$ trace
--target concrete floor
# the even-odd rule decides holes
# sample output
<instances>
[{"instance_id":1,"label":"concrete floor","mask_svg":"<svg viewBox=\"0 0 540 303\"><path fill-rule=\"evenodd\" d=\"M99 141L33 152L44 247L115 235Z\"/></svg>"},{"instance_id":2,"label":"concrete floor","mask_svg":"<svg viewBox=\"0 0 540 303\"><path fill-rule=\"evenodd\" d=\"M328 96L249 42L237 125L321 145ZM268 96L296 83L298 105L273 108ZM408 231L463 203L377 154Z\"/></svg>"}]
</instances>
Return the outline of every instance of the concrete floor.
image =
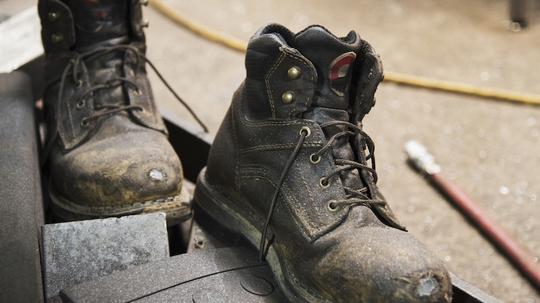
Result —
<instances>
[{"instance_id":1,"label":"concrete floor","mask_svg":"<svg viewBox=\"0 0 540 303\"><path fill-rule=\"evenodd\" d=\"M365 120L366 130L376 142L380 186L394 209L410 231L442 258L451 271L506 302L540 302L540 296L502 256L445 200L405 164L403 145L408 139L417 139L428 147L442 166L444 175L459 186L484 208L486 212L535 256L537 261L540 255L540 108L517 105L385 84L379 88L377 106ZM483 86L540 94L540 11L537 6L530 10L531 28L519 33L506 31L507 0L448 1L350 0L327 1L319 0L288 1L280 0L259 1L233 0L225 2L217 0L193 1L167 0L171 5L192 19L244 40L265 23L279 22L296 31L315 23L323 24L339 36L354 28L379 51L387 70ZM182 96L215 132L229 104L232 94L245 75L243 55L205 41L177 27L150 8L144 12L150 23L148 31L149 56ZM154 91L160 106L190 119L188 114L152 75ZM13 11L33 1L0 0L0 12Z\"/></svg>"},{"instance_id":2,"label":"concrete floor","mask_svg":"<svg viewBox=\"0 0 540 303\"><path fill-rule=\"evenodd\" d=\"M485 209L488 214L536 256L540 257L540 152L540 108L521 106L385 84L379 88L377 105L365 121L366 130L376 142L380 185L395 210L408 228L442 258L451 271L506 302L540 302L540 297L508 262L445 200L405 164L403 145L408 139L417 139L428 147L442 166L445 176L458 185ZM345 34L351 29L355 29L378 50L387 70L471 84L540 94L540 11L531 12L533 24L528 30L518 33L506 31L507 1L498 0L412 1L385 0L295 1L255 1L239 0L224 2L219 0L191 1L167 0L169 4L194 20L246 41L264 23L279 22L297 31L313 23L323 24L337 34ZM205 41L175 26L149 8L145 13L149 21L149 56L215 132L228 106L233 92L245 76L243 55ZM161 105L188 117L158 82L154 81L154 88Z\"/></svg>"}]
</instances>

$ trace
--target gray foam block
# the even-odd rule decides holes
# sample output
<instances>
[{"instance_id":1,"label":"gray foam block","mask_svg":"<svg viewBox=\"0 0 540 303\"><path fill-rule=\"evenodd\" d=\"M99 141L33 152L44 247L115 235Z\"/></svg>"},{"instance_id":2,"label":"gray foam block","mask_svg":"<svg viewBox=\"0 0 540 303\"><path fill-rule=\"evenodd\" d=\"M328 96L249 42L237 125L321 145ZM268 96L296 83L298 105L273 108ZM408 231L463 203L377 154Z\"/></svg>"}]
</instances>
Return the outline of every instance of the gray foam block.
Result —
<instances>
[{"instance_id":1,"label":"gray foam block","mask_svg":"<svg viewBox=\"0 0 540 303\"><path fill-rule=\"evenodd\" d=\"M225 248L201 250L142 265L132 269L115 273L111 275L65 289L59 294L64 302L88 303L95 302L187 302L191 303L248 302L252 303L267 302L287 302L274 280L271 271L267 265L258 261L257 254L253 249L238 247L234 248Z\"/></svg>"},{"instance_id":2,"label":"gray foam block","mask_svg":"<svg viewBox=\"0 0 540 303\"><path fill-rule=\"evenodd\" d=\"M169 250L165 215L161 213L156 213L123 217L53 224L43 226L43 254L46 296L49 298L55 296L61 289L139 265L165 258L169 256Z\"/></svg>"}]
</instances>

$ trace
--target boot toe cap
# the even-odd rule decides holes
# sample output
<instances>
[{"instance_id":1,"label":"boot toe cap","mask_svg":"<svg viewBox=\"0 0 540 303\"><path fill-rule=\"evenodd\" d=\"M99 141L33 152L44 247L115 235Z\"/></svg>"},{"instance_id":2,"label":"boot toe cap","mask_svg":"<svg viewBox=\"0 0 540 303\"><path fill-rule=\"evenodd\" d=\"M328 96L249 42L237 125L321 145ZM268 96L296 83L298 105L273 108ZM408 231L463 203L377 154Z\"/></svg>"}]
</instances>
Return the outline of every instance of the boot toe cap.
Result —
<instances>
[{"instance_id":1,"label":"boot toe cap","mask_svg":"<svg viewBox=\"0 0 540 303\"><path fill-rule=\"evenodd\" d=\"M54 162L51 166L51 180L55 194L73 203L87 207L123 207L130 204L140 203L155 199L163 198L179 194L181 188L182 168L178 157L163 134L150 130L132 132L115 136L110 136L102 140L90 141L64 155L55 157Z\"/></svg>"},{"instance_id":2,"label":"boot toe cap","mask_svg":"<svg viewBox=\"0 0 540 303\"><path fill-rule=\"evenodd\" d=\"M327 288L334 298L340 298L339 302L451 302L451 284L449 276L441 261L430 253L410 234L395 229L383 227L368 227L360 233L342 241L329 253L321 261L321 280L325 281L323 287Z\"/></svg>"}]
</instances>

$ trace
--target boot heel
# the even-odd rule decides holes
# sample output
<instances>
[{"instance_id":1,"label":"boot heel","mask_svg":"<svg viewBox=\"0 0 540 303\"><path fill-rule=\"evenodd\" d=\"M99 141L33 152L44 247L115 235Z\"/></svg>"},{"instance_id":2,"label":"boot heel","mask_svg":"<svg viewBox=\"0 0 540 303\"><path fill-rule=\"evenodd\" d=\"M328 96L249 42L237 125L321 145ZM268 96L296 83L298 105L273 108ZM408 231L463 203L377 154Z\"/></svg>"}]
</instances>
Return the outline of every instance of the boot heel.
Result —
<instances>
[{"instance_id":1,"label":"boot heel","mask_svg":"<svg viewBox=\"0 0 540 303\"><path fill-rule=\"evenodd\" d=\"M194 220L202 229L210 234L227 246L252 246L241 234L232 230L226 226L222 224L215 219L196 203L195 202L193 207L194 213Z\"/></svg>"}]
</instances>

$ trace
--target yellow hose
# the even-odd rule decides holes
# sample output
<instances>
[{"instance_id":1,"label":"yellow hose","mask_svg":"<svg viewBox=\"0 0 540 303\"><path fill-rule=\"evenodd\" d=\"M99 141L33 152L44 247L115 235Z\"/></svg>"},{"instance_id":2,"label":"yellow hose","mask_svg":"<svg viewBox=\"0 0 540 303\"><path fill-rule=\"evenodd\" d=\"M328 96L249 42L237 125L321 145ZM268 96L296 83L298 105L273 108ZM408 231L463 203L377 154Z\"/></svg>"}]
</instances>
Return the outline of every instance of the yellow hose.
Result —
<instances>
[{"instance_id":1,"label":"yellow hose","mask_svg":"<svg viewBox=\"0 0 540 303\"><path fill-rule=\"evenodd\" d=\"M540 95L524 94L510 91L488 88L483 88L470 85L433 79L404 74L393 72L385 72L385 76L384 81L387 82L419 88L448 92L452 93L492 99L530 105L540 106ZM245 42L236 38L230 37L212 29L208 28L185 17L167 5L161 0L149 0L150 5L159 12L180 26L205 39L239 52L246 52L247 46Z\"/></svg>"}]
</instances>

